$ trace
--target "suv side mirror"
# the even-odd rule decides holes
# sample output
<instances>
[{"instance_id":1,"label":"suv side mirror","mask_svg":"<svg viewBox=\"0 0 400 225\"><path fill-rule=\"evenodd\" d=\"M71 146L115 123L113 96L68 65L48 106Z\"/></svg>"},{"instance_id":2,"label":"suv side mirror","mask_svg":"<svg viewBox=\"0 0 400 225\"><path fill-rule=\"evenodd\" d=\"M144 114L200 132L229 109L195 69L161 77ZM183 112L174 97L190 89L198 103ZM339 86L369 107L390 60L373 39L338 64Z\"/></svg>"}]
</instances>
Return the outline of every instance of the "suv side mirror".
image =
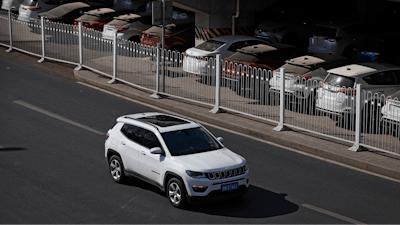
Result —
<instances>
[{"instance_id":1,"label":"suv side mirror","mask_svg":"<svg viewBox=\"0 0 400 225\"><path fill-rule=\"evenodd\" d=\"M217 140L222 143L224 140L222 137L218 137Z\"/></svg>"},{"instance_id":2,"label":"suv side mirror","mask_svg":"<svg viewBox=\"0 0 400 225\"><path fill-rule=\"evenodd\" d=\"M165 152L159 147L153 147L155 148L151 148L150 151L151 154L162 154Z\"/></svg>"}]
</instances>

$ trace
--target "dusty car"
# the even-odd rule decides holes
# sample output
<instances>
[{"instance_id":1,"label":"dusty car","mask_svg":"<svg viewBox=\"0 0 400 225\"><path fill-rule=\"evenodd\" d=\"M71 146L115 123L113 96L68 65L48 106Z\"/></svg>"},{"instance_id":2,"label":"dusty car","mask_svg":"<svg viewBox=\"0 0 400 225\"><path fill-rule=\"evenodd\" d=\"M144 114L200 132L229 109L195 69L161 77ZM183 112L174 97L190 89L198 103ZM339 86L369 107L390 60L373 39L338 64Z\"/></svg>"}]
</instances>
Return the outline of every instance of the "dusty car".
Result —
<instances>
[{"instance_id":1,"label":"dusty car","mask_svg":"<svg viewBox=\"0 0 400 225\"><path fill-rule=\"evenodd\" d=\"M194 46L195 42L195 32L194 13L191 13L175 11L173 13L173 23L169 24L165 26L165 49L180 52L184 52L188 48ZM155 46L158 44L162 44L162 26L152 26L152 27L143 32L140 42L142 44L150 46Z\"/></svg>"},{"instance_id":2,"label":"dusty car","mask_svg":"<svg viewBox=\"0 0 400 225\"><path fill-rule=\"evenodd\" d=\"M67 24L74 24L76 18L80 17L81 16L86 12L90 10L91 10L104 7L108 7L108 4L106 4L102 2L72 2L74 3L69 3L61 5L46 12L40 13L38 15L39 17L43 17L49 22L55 22Z\"/></svg>"},{"instance_id":3,"label":"dusty car","mask_svg":"<svg viewBox=\"0 0 400 225\"><path fill-rule=\"evenodd\" d=\"M82 26L91 29L99 31L103 31L103 26L112 20L116 16L126 14L134 11L124 8L99 8L97 9L91 10L87 12L84 12L84 15L80 16L79 18L75 19L74 25L76 25L76 26L81 22L82 22Z\"/></svg>"},{"instance_id":4,"label":"dusty car","mask_svg":"<svg viewBox=\"0 0 400 225\"><path fill-rule=\"evenodd\" d=\"M399 36L400 33L385 25L385 24L373 21L357 20L334 20L318 24L314 32L312 37L309 38L309 42L308 51L312 53L320 53L342 55L349 58L354 57L355 53L355 48L359 45L361 41L367 38L381 38Z\"/></svg>"},{"instance_id":5,"label":"dusty car","mask_svg":"<svg viewBox=\"0 0 400 225\"><path fill-rule=\"evenodd\" d=\"M22 3L23 5L24 0L3 0L1 5L1 9L6 10L10 10L10 11L15 13L19 11L19 8Z\"/></svg>"},{"instance_id":6,"label":"dusty car","mask_svg":"<svg viewBox=\"0 0 400 225\"><path fill-rule=\"evenodd\" d=\"M208 59L211 58L215 58L217 54L220 54L221 59L224 59L235 53L237 49L240 49L244 47L259 44L267 44L268 42L260 39L249 36L239 35L226 35L210 39L195 47L190 48L185 51L185 56L183 59L183 71L195 74L199 76L206 76L209 74L210 66Z\"/></svg>"},{"instance_id":7,"label":"dusty car","mask_svg":"<svg viewBox=\"0 0 400 225\"><path fill-rule=\"evenodd\" d=\"M250 80L251 75L255 68L257 71L262 70L271 71L275 70L284 64L286 60L304 55L307 53L303 50L291 45L276 43L272 43L268 44L260 44L246 47L237 50L237 52L225 59L222 71L222 79L225 85L229 86L232 90L236 91L239 95L243 95L247 89L251 91L249 95L258 98L255 95L256 90L255 85L259 82ZM268 77L266 77L262 80L268 84Z\"/></svg>"},{"instance_id":8,"label":"dusty car","mask_svg":"<svg viewBox=\"0 0 400 225\"><path fill-rule=\"evenodd\" d=\"M337 120L346 118L350 119L354 118L356 111L356 85L360 83L362 88L361 99L361 114L363 118L363 123L370 126L380 120L381 107L384 101L380 96L389 96L400 90L400 67L395 65L376 63L362 63L358 64L353 64L329 70L327 76L318 88L316 104L316 109L331 116Z\"/></svg>"},{"instance_id":9,"label":"dusty car","mask_svg":"<svg viewBox=\"0 0 400 225\"><path fill-rule=\"evenodd\" d=\"M399 134L400 124L400 91L397 91L397 92L387 97L381 111L382 115L381 121L383 122L382 126L385 127L388 132L400 138Z\"/></svg>"},{"instance_id":10,"label":"dusty car","mask_svg":"<svg viewBox=\"0 0 400 225\"><path fill-rule=\"evenodd\" d=\"M63 4L74 2L78 2L78 0L24 0L22 4L19 7L19 11L18 20L24 21L25 22L34 21L36 20L39 13L45 12Z\"/></svg>"},{"instance_id":11,"label":"dusty car","mask_svg":"<svg viewBox=\"0 0 400 225\"><path fill-rule=\"evenodd\" d=\"M280 78L281 80L280 68L285 68L285 91L287 96L295 103L303 103L306 99L307 106L313 108L315 104L316 88L320 86L320 82L324 80L328 73L327 71L334 68L352 64L354 61L342 56L323 54L311 54L287 60L285 64L273 72L273 77L269 80L270 92L279 93L281 87Z\"/></svg>"},{"instance_id":12,"label":"dusty car","mask_svg":"<svg viewBox=\"0 0 400 225\"><path fill-rule=\"evenodd\" d=\"M136 13L132 13L121 15L117 17L114 17L114 19L105 25L102 34L102 38L112 40L115 32L117 32L117 36L119 40L127 40L139 43L141 38L144 31L152 27L152 14L150 5L149 3L146 12Z\"/></svg>"},{"instance_id":13,"label":"dusty car","mask_svg":"<svg viewBox=\"0 0 400 225\"><path fill-rule=\"evenodd\" d=\"M360 62L372 62L387 63L391 64L400 65L400 38L392 37L386 38L376 38L366 39L361 42L355 49L356 55L355 59Z\"/></svg>"}]
</instances>

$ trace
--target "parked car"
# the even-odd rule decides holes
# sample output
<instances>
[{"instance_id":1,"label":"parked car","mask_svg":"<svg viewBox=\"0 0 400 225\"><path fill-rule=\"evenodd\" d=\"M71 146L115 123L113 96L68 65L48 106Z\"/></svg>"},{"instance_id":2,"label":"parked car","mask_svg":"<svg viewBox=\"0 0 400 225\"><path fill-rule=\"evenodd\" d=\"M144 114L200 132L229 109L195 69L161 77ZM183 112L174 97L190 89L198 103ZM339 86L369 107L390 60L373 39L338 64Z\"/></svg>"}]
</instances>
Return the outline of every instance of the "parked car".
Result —
<instances>
[{"instance_id":1,"label":"parked car","mask_svg":"<svg viewBox=\"0 0 400 225\"><path fill-rule=\"evenodd\" d=\"M102 38L110 40L114 39L113 38L114 32L117 32L117 37L121 40L128 40L134 42L140 43L140 40L144 31L152 27L152 15L151 8L148 8L150 10L145 12L139 13L131 13L123 15L116 17L110 22L105 25L102 34ZM150 3L149 6L150 7Z\"/></svg>"},{"instance_id":2,"label":"parked car","mask_svg":"<svg viewBox=\"0 0 400 225\"><path fill-rule=\"evenodd\" d=\"M284 64L286 60L304 55L307 53L303 50L291 45L276 43L272 43L268 44L261 44L245 47L237 50L237 52L226 58L223 66L222 75L222 79L225 84L240 95L246 92L246 90L251 90L250 96L258 97L254 94L256 90L254 86L258 81L251 81L249 77L254 69L255 68L270 71L275 70ZM269 80L267 76L264 80L264 81ZM253 86L249 85L253 83Z\"/></svg>"},{"instance_id":3,"label":"parked car","mask_svg":"<svg viewBox=\"0 0 400 225\"><path fill-rule=\"evenodd\" d=\"M45 12L50 10L62 4L70 3L72 2L76 2L79 0L64 0L52 1L46 0L48 1L38 0L24 0L22 4L19 7L19 11L18 20L24 21L25 22L34 21L36 20L39 13Z\"/></svg>"},{"instance_id":4,"label":"parked car","mask_svg":"<svg viewBox=\"0 0 400 225\"><path fill-rule=\"evenodd\" d=\"M10 10L11 12L18 13L20 5L23 4L24 0L3 0L1 5L1 9L6 10Z\"/></svg>"},{"instance_id":5,"label":"parked car","mask_svg":"<svg viewBox=\"0 0 400 225\"><path fill-rule=\"evenodd\" d=\"M173 23L169 24L165 26L165 49L182 53L188 48L194 46L195 40L195 32L194 13L190 13L177 11L173 11ZM142 33L142 37L140 41L141 44L152 46L156 46L158 44L162 44L162 26L153 26Z\"/></svg>"},{"instance_id":6,"label":"parked car","mask_svg":"<svg viewBox=\"0 0 400 225\"><path fill-rule=\"evenodd\" d=\"M198 123L184 118L162 113L139 113L119 117L116 124L108 131L105 143L105 159L109 166L109 171L113 180L118 183L124 183L128 176L136 177L152 184L164 191L169 201L174 207L183 208L189 203L217 201L240 197L247 192L249 185L249 171L244 158L226 148L222 143L223 139L214 137L208 130Z\"/></svg>"},{"instance_id":7,"label":"parked car","mask_svg":"<svg viewBox=\"0 0 400 225\"><path fill-rule=\"evenodd\" d=\"M308 106L313 108L315 105L316 90L319 86L320 82L324 80L328 73L327 71L334 68L352 64L354 61L342 56L325 54L314 54L310 55L307 55L287 60L285 64L274 71L273 76L269 81L270 88L270 92L280 93L281 84L280 81L280 68L285 68L285 90L286 94L292 101L297 102L302 99L307 101ZM304 103L305 101L300 102Z\"/></svg>"},{"instance_id":8,"label":"parked car","mask_svg":"<svg viewBox=\"0 0 400 225\"><path fill-rule=\"evenodd\" d=\"M68 24L74 24L75 19L81 16L86 12L95 9L104 7L108 7L109 6L101 2L72 2L74 3L69 3L61 5L46 12L40 13L37 15L40 17L45 17L47 22L54 22Z\"/></svg>"},{"instance_id":9,"label":"parked car","mask_svg":"<svg viewBox=\"0 0 400 225\"><path fill-rule=\"evenodd\" d=\"M254 36L274 43L281 43L304 47L307 46L309 37L311 37L315 28L315 24L326 18L329 13L328 10L330 8L324 8L312 6L307 7L303 5L302 7L291 8L282 12L276 17L257 25L254 32Z\"/></svg>"},{"instance_id":10,"label":"parked car","mask_svg":"<svg viewBox=\"0 0 400 225\"><path fill-rule=\"evenodd\" d=\"M355 49L356 51L356 60L360 62L373 62L386 63L400 65L400 38L396 37L390 37L386 38L375 38L363 40Z\"/></svg>"},{"instance_id":11,"label":"parked car","mask_svg":"<svg viewBox=\"0 0 400 225\"><path fill-rule=\"evenodd\" d=\"M400 138L399 134L400 124L400 91L398 91L393 94L387 97L381 111L382 115L381 121L382 121L384 127L386 127L389 132Z\"/></svg>"},{"instance_id":12,"label":"parked car","mask_svg":"<svg viewBox=\"0 0 400 225\"><path fill-rule=\"evenodd\" d=\"M209 75L210 65L208 61L209 58L215 58L217 54L220 54L221 59L224 59L237 52L235 50L248 46L260 44L267 44L267 42L263 40L256 38L248 36L240 35L226 35L210 39L195 47L190 48L185 51L185 56L183 59L183 70L187 72L195 74L199 76L205 76Z\"/></svg>"},{"instance_id":13,"label":"parked car","mask_svg":"<svg viewBox=\"0 0 400 225\"><path fill-rule=\"evenodd\" d=\"M126 14L132 12L132 10L124 8L99 8L97 9L91 10L87 12L84 12L84 15L80 16L79 18L75 19L74 25L76 25L76 28L80 21L81 23L82 21L82 26L91 29L99 31L103 31L103 26L112 20L116 16Z\"/></svg>"},{"instance_id":14,"label":"parked car","mask_svg":"<svg viewBox=\"0 0 400 225\"><path fill-rule=\"evenodd\" d=\"M365 38L383 38L396 36L399 37L400 33L387 26L384 24L372 21L356 20L336 20L318 24L314 32L313 36L309 38L309 44L308 51L312 53L320 53L342 55L349 58L354 57L355 53L355 49Z\"/></svg>"},{"instance_id":15,"label":"parked car","mask_svg":"<svg viewBox=\"0 0 400 225\"><path fill-rule=\"evenodd\" d=\"M355 96L356 92L356 84L361 84L362 89L366 94L361 94L361 108L363 117L369 119L367 124L371 124L376 121L379 121L380 111L381 113L380 106L384 103L380 95L389 96L400 90L400 67L388 64L368 63L362 63L360 64L353 64L329 70L327 76L321 84L317 94L316 109L331 115L335 115L335 118L352 118L355 114L356 104L356 100Z\"/></svg>"}]
</instances>

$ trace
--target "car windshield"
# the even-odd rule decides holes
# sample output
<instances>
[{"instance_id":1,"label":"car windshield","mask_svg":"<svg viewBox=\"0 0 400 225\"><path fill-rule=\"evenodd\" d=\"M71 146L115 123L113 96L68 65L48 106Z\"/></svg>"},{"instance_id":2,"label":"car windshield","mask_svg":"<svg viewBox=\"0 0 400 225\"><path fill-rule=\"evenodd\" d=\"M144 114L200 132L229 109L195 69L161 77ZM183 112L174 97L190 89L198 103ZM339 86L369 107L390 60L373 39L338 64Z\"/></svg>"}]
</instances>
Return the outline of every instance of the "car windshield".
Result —
<instances>
[{"instance_id":1,"label":"car windshield","mask_svg":"<svg viewBox=\"0 0 400 225\"><path fill-rule=\"evenodd\" d=\"M314 35L318 36L335 37L336 37L337 30L338 29L329 27L321 26L316 26L315 30L314 31Z\"/></svg>"},{"instance_id":2,"label":"car windshield","mask_svg":"<svg viewBox=\"0 0 400 225\"><path fill-rule=\"evenodd\" d=\"M310 68L309 68L305 66L297 65L289 63L284 64L286 65L281 66L281 68L284 68L286 73L288 73L302 75L310 71ZM279 70L280 69L276 70L279 71Z\"/></svg>"},{"instance_id":3,"label":"car windshield","mask_svg":"<svg viewBox=\"0 0 400 225\"><path fill-rule=\"evenodd\" d=\"M195 47L197 49L199 49L212 52L213 51L217 49L224 44L226 43L214 40L209 40Z\"/></svg>"},{"instance_id":4,"label":"car windshield","mask_svg":"<svg viewBox=\"0 0 400 225\"><path fill-rule=\"evenodd\" d=\"M183 130L174 131L161 134L172 156L186 155L210 151L222 148L220 144L203 128L199 127L200 128L195 128Z\"/></svg>"},{"instance_id":5,"label":"car windshield","mask_svg":"<svg viewBox=\"0 0 400 225\"><path fill-rule=\"evenodd\" d=\"M354 86L355 80L356 79L343 76L337 74L329 73L325 80L325 83L327 83L331 85L343 87L349 87L353 88Z\"/></svg>"},{"instance_id":6,"label":"car windshield","mask_svg":"<svg viewBox=\"0 0 400 225\"><path fill-rule=\"evenodd\" d=\"M28 6L36 6L37 2L37 0L24 0L23 5Z\"/></svg>"}]
</instances>

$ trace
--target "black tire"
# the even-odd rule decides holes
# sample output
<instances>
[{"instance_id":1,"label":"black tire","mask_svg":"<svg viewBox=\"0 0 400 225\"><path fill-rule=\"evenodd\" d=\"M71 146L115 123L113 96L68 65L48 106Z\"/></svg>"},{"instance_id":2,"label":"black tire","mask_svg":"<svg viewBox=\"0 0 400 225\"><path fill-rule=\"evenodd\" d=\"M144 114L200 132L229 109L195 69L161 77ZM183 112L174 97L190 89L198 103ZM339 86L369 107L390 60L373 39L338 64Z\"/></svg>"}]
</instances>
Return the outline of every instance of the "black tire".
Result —
<instances>
[{"instance_id":1,"label":"black tire","mask_svg":"<svg viewBox=\"0 0 400 225\"><path fill-rule=\"evenodd\" d=\"M109 168L110 174L114 182L119 183L123 183L126 181L127 177L124 173L124 167L122 161L120 157L116 155L113 155L109 160Z\"/></svg>"},{"instance_id":2,"label":"black tire","mask_svg":"<svg viewBox=\"0 0 400 225\"><path fill-rule=\"evenodd\" d=\"M171 178L168 182L166 190L166 193L170 203L175 207L178 208L185 208L188 204L187 196L186 195L186 191L184 186L180 180L176 178Z\"/></svg>"}]
</instances>

